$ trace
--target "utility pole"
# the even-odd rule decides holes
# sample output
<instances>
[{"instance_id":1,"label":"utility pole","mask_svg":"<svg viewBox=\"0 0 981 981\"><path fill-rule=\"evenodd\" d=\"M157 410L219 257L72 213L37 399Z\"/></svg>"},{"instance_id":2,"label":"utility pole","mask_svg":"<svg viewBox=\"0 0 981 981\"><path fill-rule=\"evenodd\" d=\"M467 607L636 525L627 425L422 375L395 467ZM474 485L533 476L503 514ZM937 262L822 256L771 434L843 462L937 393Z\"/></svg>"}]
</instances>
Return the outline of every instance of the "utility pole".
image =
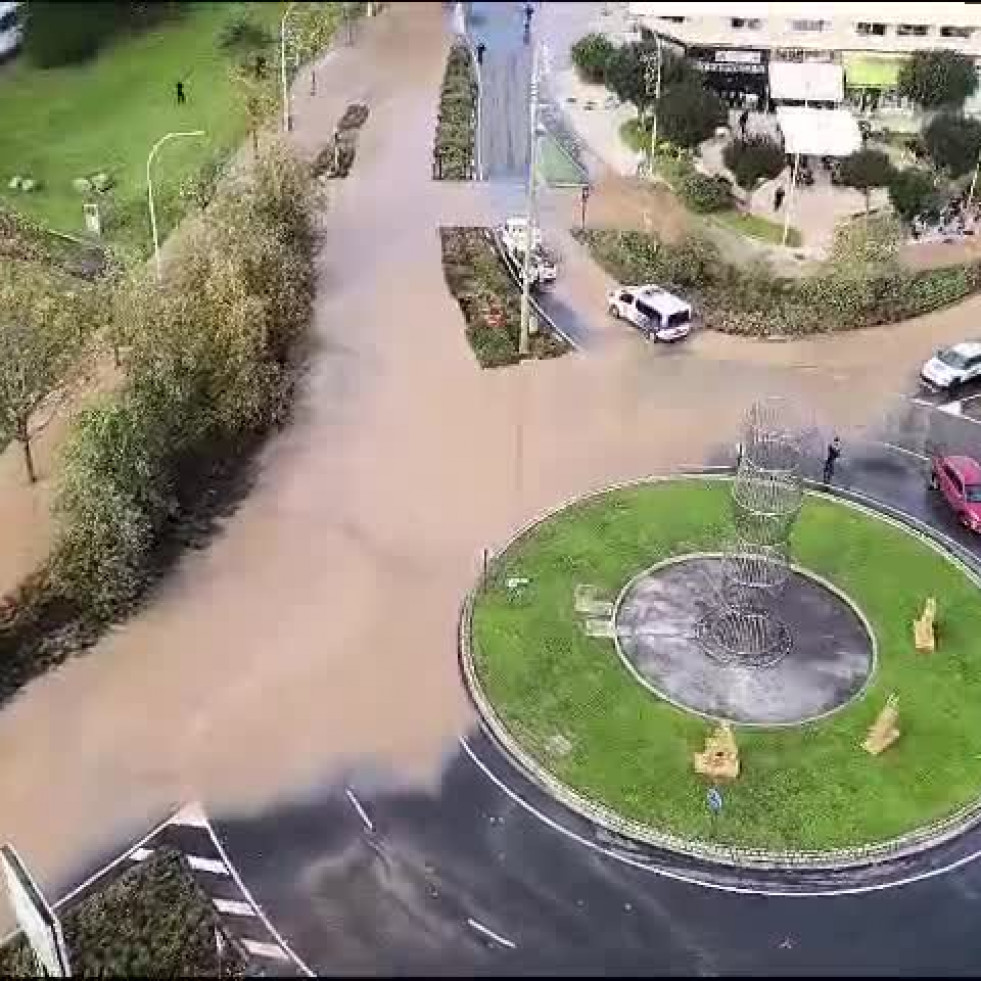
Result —
<instances>
[{"instance_id":1,"label":"utility pole","mask_svg":"<svg viewBox=\"0 0 981 981\"><path fill-rule=\"evenodd\" d=\"M652 117L650 152L652 164L657 141L658 121L658 106L661 95L662 67L662 47L660 35L655 32L655 52L653 56L649 53L644 56L645 70L645 88L649 99L653 93L654 99L654 107Z\"/></svg>"},{"instance_id":2,"label":"utility pole","mask_svg":"<svg viewBox=\"0 0 981 981\"><path fill-rule=\"evenodd\" d=\"M280 56L283 120L283 131L288 133L291 129L291 122L290 101L286 62L286 25L289 15L294 7L294 3L288 3L281 18L280 45L281 49Z\"/></svg>"},{"instance_id":3,"label":"utility pole","mask_svg":"<svg viewBox=\"0 0 981 981\"><path fill-rule=\"evenodd\" d=\"M527 220L526 238L522 269L522 293L520 319L519 356L526 357L530 352L530 299L531 255L534 239L536 212L536 193L538 162L538 109L539 59L537 44L532 51L529 108L530 143L529 154L529 167L526 204Z\"/></svg>"}]
</instances>

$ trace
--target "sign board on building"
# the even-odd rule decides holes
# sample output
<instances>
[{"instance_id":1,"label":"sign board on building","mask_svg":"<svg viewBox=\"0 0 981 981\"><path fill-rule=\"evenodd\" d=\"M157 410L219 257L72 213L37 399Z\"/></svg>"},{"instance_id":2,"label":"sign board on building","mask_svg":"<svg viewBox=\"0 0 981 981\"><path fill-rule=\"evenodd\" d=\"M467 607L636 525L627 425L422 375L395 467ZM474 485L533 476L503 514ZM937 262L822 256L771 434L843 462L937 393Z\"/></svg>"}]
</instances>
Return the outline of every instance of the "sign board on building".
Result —
<instances>
[{"instance_id":1,"label":"sign board on building","mask_svg":"<svg viewBox=\"0 0 981 981\"><path fill-rule=\"evenodd\" d=\"M6 845L0 847L0 863L9 899L18 925L25 935L33 950L41 970L47 977L70 977L69 963L60 922L12 846Z\"/></svg>"}]
</instances>

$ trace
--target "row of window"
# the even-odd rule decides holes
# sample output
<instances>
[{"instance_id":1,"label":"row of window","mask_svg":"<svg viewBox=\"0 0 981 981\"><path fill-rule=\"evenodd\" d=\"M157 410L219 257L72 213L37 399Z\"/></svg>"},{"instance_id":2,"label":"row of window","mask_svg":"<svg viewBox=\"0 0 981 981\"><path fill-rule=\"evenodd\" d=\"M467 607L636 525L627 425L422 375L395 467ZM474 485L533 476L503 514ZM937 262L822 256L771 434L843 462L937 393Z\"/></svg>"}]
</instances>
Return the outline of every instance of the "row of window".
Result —
<instances>
[{"instance_id":1,"label":"row of window","mask_svg":"<svg viewBox=\"0 0 981 981\"><path fill-rule=\"evenodd\" d=\"M800 19L790 21L790 29L795 32L821 32L831 28L831 22L823 20ZM921 24L897 24L896 35L902 37L925 37L933 31L931 25ZM967 26L944 25L939 27L939 36L945 38L970 39L975 32L976 28ZM858 35L882 37L886 35L888 25L880 22L859 22L854 26ZM734 30L760 30L763 25L762 19L732 17L729 22ZM687 18L679 16L664 16L661 20L676 23L683 23Z\"/></svg>"}]
</instances>

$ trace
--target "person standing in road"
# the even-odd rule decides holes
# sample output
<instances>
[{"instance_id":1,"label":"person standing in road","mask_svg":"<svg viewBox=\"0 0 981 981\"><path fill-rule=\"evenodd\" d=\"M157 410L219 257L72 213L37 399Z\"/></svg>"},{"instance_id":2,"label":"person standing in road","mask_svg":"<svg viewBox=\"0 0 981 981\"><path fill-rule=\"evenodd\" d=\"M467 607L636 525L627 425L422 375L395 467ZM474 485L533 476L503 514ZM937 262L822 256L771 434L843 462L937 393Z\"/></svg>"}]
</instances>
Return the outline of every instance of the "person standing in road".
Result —
<instances>
[{"instance_id":1,"label":"person standing in road","mask_svg":"<svg viewBox=\"0 0 981 981\"><path fill-rule=\"evenodd\" d=\"M486 49L486 45L483 41L479 41L476 47L476 57L478 66L482 66Z\"/></svg>"},{"instance_id":2,"label":"person standing in road","mask_svg":"<svg viewBox=\"0 0 981 981\"><path fill-rule=\"evenodd\" d=\"M829 485L833 477L836 464L842 453L840 436L835 435L828 446L823 471L823 484Z\"/></svg>"}]
</instances>

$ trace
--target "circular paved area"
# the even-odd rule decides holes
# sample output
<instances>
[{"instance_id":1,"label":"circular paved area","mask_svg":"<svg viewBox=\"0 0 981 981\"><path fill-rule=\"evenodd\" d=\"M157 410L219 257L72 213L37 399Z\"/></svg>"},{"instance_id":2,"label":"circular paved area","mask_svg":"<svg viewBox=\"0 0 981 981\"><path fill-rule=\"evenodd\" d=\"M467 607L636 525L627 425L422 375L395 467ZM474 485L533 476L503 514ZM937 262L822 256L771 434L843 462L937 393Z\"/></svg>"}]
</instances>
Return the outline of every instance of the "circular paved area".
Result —
<instances>
[{"instance_id":1,"label":"circular paved area","mask_svg":"<svg viewBox=\"0 0 981 981\"><path fill-rule=\"evenodd\" d=\"M719 558L692 555L661 564L635 578L624 591L616 610L616 639L618 651L639 681L673 704L699 714L743 724L772 725L799 724L825 715L851 701L864 687L874 667L873 638L855 609L835 591L808 575L795 571L773 611L788 627L794 643L788 655L772 667L760 668L721 663L707 654L694 635L698 622L710 610L712 592L705 584L718 581Z\"/></svg>"}]
</instances>

